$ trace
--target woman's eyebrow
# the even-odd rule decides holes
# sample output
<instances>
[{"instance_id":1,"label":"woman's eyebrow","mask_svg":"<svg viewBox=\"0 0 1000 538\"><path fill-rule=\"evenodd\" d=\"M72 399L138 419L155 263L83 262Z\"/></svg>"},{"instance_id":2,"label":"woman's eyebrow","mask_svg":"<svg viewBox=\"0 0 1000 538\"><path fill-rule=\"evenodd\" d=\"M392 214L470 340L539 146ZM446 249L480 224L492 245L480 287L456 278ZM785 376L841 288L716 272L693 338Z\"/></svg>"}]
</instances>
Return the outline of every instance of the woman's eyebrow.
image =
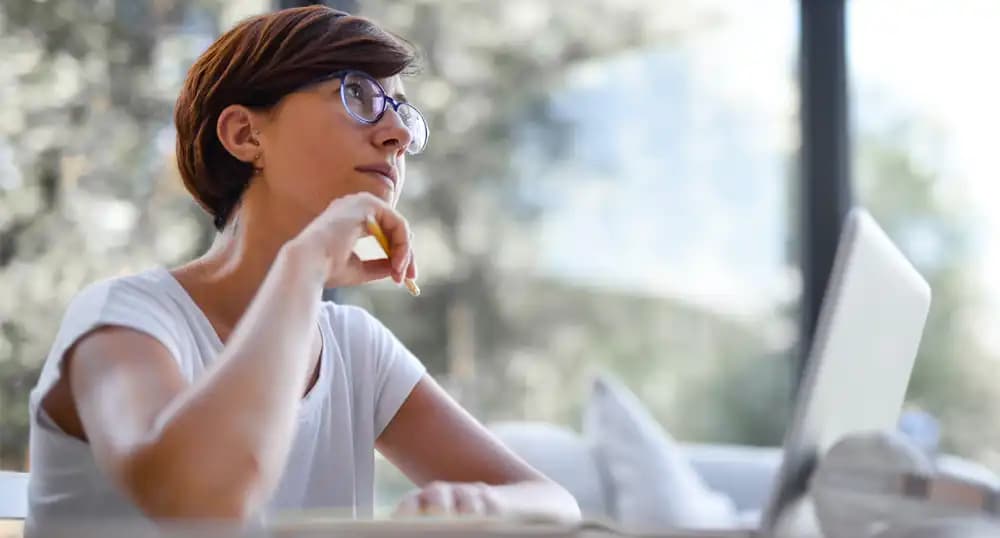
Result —
<instances>
[{"instance_id":1,"label":"woman's eyebrow","mask_svg":"<svg viewBox=\"0 0 1000 538\"><path fill-rule=\"evenodd\" d=\"M397 92L393 95L393 99L401 103L408 103L408 99L406 95L401 92Z\"/></svg>"}]
</instances>

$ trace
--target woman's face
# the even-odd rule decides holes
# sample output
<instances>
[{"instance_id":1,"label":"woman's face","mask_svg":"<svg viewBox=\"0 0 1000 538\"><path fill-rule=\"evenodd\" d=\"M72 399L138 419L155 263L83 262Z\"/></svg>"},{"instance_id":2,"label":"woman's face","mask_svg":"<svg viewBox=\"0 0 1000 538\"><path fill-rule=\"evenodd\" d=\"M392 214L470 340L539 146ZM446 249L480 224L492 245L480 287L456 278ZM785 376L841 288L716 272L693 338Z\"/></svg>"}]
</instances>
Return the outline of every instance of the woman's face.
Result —
<instances>
[{"instance_id":1,"label":"woman's face","mask_svg":"<svg viewBox=\"0 0 1000 538\"><path fill-rule=\"evenodd\" d=\"M357 192L369 192L395 206L405 180L405 154L412 137L398 114L389 105L380 120L374 125L363 124L350 115L342 103L339 79L334 79L288 95L276 105L259 128L262 153L263 180L267 185L269 204L272 210L295 212L303 217L303 225L321 212L332 200ZM397 100L403 98L403 88L398 76L379 81L387 94ZM297 215L285 215L295 221Z\"/></svg>"}]
</instances>

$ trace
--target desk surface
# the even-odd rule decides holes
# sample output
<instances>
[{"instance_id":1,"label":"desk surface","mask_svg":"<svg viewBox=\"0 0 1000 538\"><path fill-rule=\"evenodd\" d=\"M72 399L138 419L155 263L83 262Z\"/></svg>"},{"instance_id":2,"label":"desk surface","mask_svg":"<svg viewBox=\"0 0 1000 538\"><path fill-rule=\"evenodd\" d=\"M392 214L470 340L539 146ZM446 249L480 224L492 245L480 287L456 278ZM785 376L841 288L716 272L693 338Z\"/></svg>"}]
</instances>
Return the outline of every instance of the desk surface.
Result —
<instances>
[{"instance_id":1,"label":"desk surface","mask_svg":"<svg viewBox=\"0 0 1000 538\"><path fill-rule=\"evenodd\" d=\"M206 525L155 528L148 525L114 524L87 524L67 525L45 530L44 538L81 538L117 536L160 538L400 538L508 538L517 537L540 538L602 538L632 536L647 538L752 538L752 533L745 531L713 532L683 532L626 534L593 522L576 526L452 520L371 521L330 520L321 521L283 522L277 525L253 529L238 529L226 526ZM19 525L0 527L0 538L18 535Z\"/></svg>"}]
</instances>

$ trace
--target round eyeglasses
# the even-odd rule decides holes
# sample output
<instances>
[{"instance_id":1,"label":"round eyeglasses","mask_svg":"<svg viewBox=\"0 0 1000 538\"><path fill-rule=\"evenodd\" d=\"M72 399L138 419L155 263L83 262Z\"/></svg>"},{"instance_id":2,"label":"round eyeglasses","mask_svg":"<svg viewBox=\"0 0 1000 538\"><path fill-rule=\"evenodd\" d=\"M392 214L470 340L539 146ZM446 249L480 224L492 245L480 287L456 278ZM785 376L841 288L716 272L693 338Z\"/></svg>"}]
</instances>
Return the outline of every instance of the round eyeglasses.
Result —
<instances>
[{"instance_id":1,"label":"round eyeglasses","mask_svg":"<svg viewBox=\"0 0 1000 538\"><path fill-rule=\"evenodd\" d=\"M425 119L416 107L405 101L398 101L387 95L381 84L371 76L364 72L353 70L341 70L326 76L316 81L316 83L339 79L341 101L348 113L358 122L372 126L381 120L389 106L398 114L411 136L411 140L405 151L411 154L420 154L426 147L429 135L429 129Z\"/></svg>"}]
</instances>

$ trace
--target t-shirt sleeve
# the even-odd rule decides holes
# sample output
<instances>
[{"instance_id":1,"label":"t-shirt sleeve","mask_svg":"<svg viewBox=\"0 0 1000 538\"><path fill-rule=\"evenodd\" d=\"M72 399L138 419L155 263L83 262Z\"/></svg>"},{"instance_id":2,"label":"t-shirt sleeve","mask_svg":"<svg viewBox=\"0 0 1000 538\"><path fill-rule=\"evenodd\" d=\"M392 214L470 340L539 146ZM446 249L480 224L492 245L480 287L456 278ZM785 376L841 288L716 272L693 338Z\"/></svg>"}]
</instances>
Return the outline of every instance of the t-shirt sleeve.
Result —
<instances>
[{"instance_id":1,"label":"t-shirt sleeve","mask_svg":"<svg viewBox=\"0 0 1000 538\"><path fill-rule=\"evenodd\" d=\"M374 390L374 433L377 438L387 426L420 380L426 372L426 368L384 324L365 310L357 307L351 307L355 308L368 336L367 343L370 347L370 356L373 360Z\"/></svg>"},{"instance_id":2,"label":"t-shirt sleeve","mask_svg":"<svg viewBox=\"0 0 1000 538\"><path fill-rule=\"evenodd\" d=\"M167 303L169 299L141 286L122 279L101 281L88 286L74 297L67 308L58 332L44 364L37 383L30 396L31 413L37 420L40 401L56 385L63 371L62 365L67 353L82 337L99 328L107 326L119 326L145 333L160 342L176 360L180 357L176 322Z\"/></svg>"}]
</instances>

